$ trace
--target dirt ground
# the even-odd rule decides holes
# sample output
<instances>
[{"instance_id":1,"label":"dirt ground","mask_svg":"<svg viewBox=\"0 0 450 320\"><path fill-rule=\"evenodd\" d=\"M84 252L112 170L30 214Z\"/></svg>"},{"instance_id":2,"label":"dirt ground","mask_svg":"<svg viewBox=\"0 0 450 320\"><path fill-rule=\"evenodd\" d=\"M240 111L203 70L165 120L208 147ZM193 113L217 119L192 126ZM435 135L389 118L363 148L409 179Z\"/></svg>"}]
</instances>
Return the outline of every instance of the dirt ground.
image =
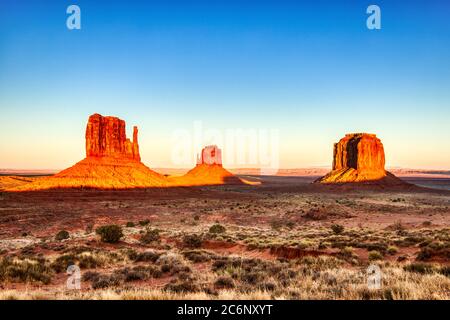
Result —
<instances>
[{"instance_id":1,"label":"dirt ground","mask_svg":"<svg viewBox=\"0 0 450 320\"><path fill-rule=\"evenodd\" d=\"M56 298L158 298L196 297L205 298L330 299L450 299L449 265L450 257L450 190L446 190L448 181L416 180L410 181L434 189L413 186L393 188L358 186L326 186L311 184L315 177L282 177L242 176L262 183L256 186L221 186L114 191L76 190L12 193L0 192L0 284L3 294L0 298L32 298L36 295L51 299ZM373 262L384 270L386 280L384 290L368 291L365 286L364 271ZM83 276L83 289L75 293L66 291L67 267L72 263L79 265ZM115 224L122 228L123 236L118 243L103 243L95 231L97 227ZM68 231L69 239L56 240L55 235L62 230ZM153 232L158 236L144 242L143 235ZM136 258L147 252L150 258ZM212 231L216 225L223 227Z\"/></svg>"}]
</instances>

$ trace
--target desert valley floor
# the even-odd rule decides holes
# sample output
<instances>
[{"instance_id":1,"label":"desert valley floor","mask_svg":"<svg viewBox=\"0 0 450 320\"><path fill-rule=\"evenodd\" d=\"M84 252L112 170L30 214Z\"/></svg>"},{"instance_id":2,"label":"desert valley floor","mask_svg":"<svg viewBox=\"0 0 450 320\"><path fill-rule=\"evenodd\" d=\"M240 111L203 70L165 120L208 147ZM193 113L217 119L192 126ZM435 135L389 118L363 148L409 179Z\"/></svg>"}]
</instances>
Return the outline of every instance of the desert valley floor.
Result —
<instances>
[{"instance_id":1,"label":"desert valley floor","mask_svg":"<svg viewBox=\"0 0 450 320\"><path fill-rule=\"evenodd\" d=\"M236 185L115 191L75 190L10 193L0 191L0 299L251 299L450 299L450 179L413 179L407 180L427 188L413 186L397 188L332 186L311 184L315 177L283 177L245 176L246 180L261 181L260 185ZM103 225L119 225L124 235L118 243L104 243L94 231ZM366 268L371 264L379 265L382 273L382 287L376 290L368 289ZM81 269L81 290L66 289L67 267L76 263ZM0 177L2 184L11 183L10 177Z\"/></svg>"}]
</instances>

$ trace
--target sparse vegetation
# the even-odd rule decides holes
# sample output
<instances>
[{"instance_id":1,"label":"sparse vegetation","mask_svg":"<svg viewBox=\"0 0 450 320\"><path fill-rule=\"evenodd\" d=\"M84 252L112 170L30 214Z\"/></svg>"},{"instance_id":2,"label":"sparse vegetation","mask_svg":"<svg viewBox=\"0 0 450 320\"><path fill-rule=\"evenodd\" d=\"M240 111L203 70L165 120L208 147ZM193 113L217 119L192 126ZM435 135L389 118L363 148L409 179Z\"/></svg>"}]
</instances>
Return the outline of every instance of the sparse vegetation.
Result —
<instances>
[{"instance_id":1,"label":"sparse vegetation","mask_svg":"<svg viewBox=\"0 0 450 320\"><path fill-rule=\"evenodd\" d=\"M197 248L201 247L203 241L201 236L200 236L196 234L192 234L188 235L185 235L183 238L183 245L189 248Z\"/></svg>"},{"instance_id":2,"label":"sparse vegetation","mask_svg":"<svg viewBox=\"0 0 450 320\"><path fill-rule=\"evenodd\" d=\"M140 226L147 226L150 222L150 220L148 219L144 219L146 220L140 220L139 223Z\"/></svg>"},{"instance_id":3,"label":"sparse vegetation","mask_svg":"<svg viewBox=\"0 0 450 320\"><path fill-rule=\"evenodd\" d=\"M234 190L236 199L214 198L215 193L222 195L223 189L215 189L207 201L193 197L171 199L169 193L163 201L142 191L143 197L130 200L117 192L118 201L99 201L101 207L93 203L92 211L74 210L86 224L72 223L76 218L70 216L63 224L48 217L48 232L30 227L36 217L29 215L30 224L20 229L5 229L0 244L0 298L37 299L184 299L406 299L449 299L450 277L449 260L450 230L443 216L449 212L449 202L436 195L418 196L384 193L371 194L363 191L333 194L268 192L262 197L253 197L252 193L226 185L227 189ZM64 291L67 266L77 264L82 271L84 291ZM367 265L375 262L383 272L383 290L367 290ZM57 240L56 234L60 225L71 225L69 241ZM16 216L6 215L2 217L2 227L15 222ZM98 236L88 231L88 223L91 227L96 223ZM103 241L99 228L113 242ZM98 216L89 215L93 210L102 210ZM211 187L204 187L200 198L206 194ZM27 292L15 290L26 286ZM403 201L391 201L400 197ZM20 237L24 231L28 237ZM7 238L10 232L15 238ZM118 243L110 245L101 242Z\"/></svg>"},{"instance_id":4,"label":"sparse vegetation","mask_svg":"<svg viewBox=\"0 0 450 320\"><path fill-rule=\"evenodd\" d=\"M159 230L155 229L151 229L153 230L148 230L141 236L140 241L141 243L145 244L149 244L153 242L157 242L161 240L160 239Z\"/></svg>"},{"instance_id":5,"label":"sparse vegetation","mask_svg":"<svg viewBox=\"0 0 450 320\"><path fill-rule=\"evenodd\" d=\"M373 261L376 260L382 260L383 258L383 256L379 251L373 250L374 251L370 251L368 256L369 260Z\"/></svg>"},{"instance_id":6,"label":"sparse vegetation","mask_svg":"<svg viewBox=\"0 0 450 320\"><path fill-rule=\"evenodd\" d=\"M55 240L59 241L63 240L71 238L70 237L70 236L69 232L65 230L62 230L58 232L55 237Z\"/></svg>"},{"instance_id":7,"label":"sparse vegetation","mask_svg":"<svg viewBox=\"0 0 450 320\"><path fill-rule=\"evenodd\" d=\"M43 259L27 259L23 260L11 257L6 257L4 258L0 258L0 283L7 281L19 282L26 283L33 283L50 284L53 273L47 262Z\"/></svg>"},{"instance_id":8,"label":"sparse vegetation","mask_svg":"<svg viewBox=\"0 0 450 320\"><path fill-rule=\"evenodd\" d=\"M209 233L217 234L224 233L226 230L226 228L220 224L216 224L212 225L209 229Z\"/></svg>"},{"instance_id":9,"label":"sparse vegetation","mask_svg":"<svg viewBox=\"0 0 450 320\"><path fill-rule=\"evenodd\" d=\"M116 225L106 225L100 227L96 229L96 233L101 236L101 240L102 242L111 243L116 243L120 241L120 240L123 236L122 228L120 226Z\"/></svg>"},{"instance_id":10,"label":"sparse vegetation","mask_svg":"<svg viewBox=\"0 0 450 320\"><path fill-rule=\"evenodd\" d=\"M341 234L344 230L344 226L343 226L339 224L335 224L331 225L331 228L335 235L336 234Z\"/></svg>"}]
</instances>

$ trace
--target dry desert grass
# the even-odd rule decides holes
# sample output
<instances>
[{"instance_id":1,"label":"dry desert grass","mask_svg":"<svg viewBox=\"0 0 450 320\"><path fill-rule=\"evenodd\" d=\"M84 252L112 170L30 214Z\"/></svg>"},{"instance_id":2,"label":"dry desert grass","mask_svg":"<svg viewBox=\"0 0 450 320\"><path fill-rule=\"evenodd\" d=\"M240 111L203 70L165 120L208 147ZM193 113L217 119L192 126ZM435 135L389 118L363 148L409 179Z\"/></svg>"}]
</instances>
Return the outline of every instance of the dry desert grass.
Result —
<instances>
[{"instance_id":1,"label":"dry desert grass","mask_svg":"<svg viewBox=\"0 0 450 320\"><path fill-rule=\"evenodd\" d=\"M448 192L421 189L409 190L338 190L312 186L288 177L279 178L259 186L232 186L161 190L132 190L119 192L79 191L62 191L27 193L0 193L0 299L446 299L450 299L450 198ZM72 264L79 265L82 276L82 290L66 290L66 268ZM371 291L367 285L367 266L377 264L382 270L382 287ZM108 224L116 227L98 228Z\"/></svg>"}]
</instances>

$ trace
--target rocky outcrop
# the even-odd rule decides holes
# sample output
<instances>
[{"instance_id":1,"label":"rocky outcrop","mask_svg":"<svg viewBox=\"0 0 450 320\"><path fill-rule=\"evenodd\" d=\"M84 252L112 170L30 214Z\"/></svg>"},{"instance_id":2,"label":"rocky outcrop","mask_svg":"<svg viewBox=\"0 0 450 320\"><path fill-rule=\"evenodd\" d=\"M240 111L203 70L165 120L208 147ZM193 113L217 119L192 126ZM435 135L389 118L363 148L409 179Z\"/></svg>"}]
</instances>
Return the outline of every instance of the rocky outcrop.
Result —
<instances>
[{"instance_id":1,"label":"rocky outcrop","mask_svg":"<svg viewBox=\"0 0 450 320\"><path fill-rule=\"evenodd\" d=\"M8 191L28 191L52 189L65 189L69 188L84 189L88 188L105 190L114 189L149 188L159 188L185 186L218 185L223 184L241 184L245 182L229 172L222 167L221 150L216 146L209 146L204 148L198 162L197 166L182 177L166 177L146 167L140 160L138 140L138 129L134 126L133 142L126 138L126 122L116 117L105 117L99 114L94 114L89 117L86 129L86 158L80 161L73 166L62 171L52 176L39 179L25 183L12 184Z\"/></svg>"},{"instance_id":2,"label":"rocky outcrop","mask_svg":"<svg viewBox=\"0 0 450 320\"><path fill-rule=\"evenodd\" d=\"M366 170L383 172L385 164L385 157L383 145L380 140L376 136L375 134L358 133L356 134L348 134L337 143L334 144L333 159L333 166L332 170L337 170L351 168L358 170Z\"/></svg>"},{"instance_id":3,"label":"rocky outcrop","mask_svg":"<svg viewBox=\"0 0 450 320\"><path fill-rule=\"evenodd\" d=\"M138 130L136 126L134 127L133 138L133 142L126 138L126 126L125 121L115 117L104 117L99 114L92 114L89 118L86 130L86 157L107 157L123 159L130 159L140 161L139 147L138 142Z\"/></svg>"},{"instance_id":4,"label":"rocky outcrop","mask_svg":"<svg viewBox=\"0 0 450 320\"><path fill-rule=\"evenodd\" d=\"M169 180L172 185L183 186L219 185L228 184L259 184L238 177L222 167L222 155L221 150L215 145L211 145L203 148L201 154L197 156L197 166L188 171L185 175L178 177L170 177Z\"/></svg>"},{"instance_id":5,"label":"rocky outcrop","mask_svg":"<svg viewBox=\"0 0 450 320\"><path fill-rule=\"evenodd\" d=\"M367 182L374 181L380 181L386 178L390 179L394 176L385 171L385 156L382 142L377 138L375 134L359 133L354 134L348 134L334 145L333 154L333 164L331 172L317 181L323 183Z\"/></svg>"},{"instance_id":6,"label":"rocky outcrop","mask_svg":"<svg viewBox=\"0 0 450 320\"><path fill-rule=\"evenodd\" d=\"M145 166L140 160L138 140L138 129L134 126L133 142L126 138L126 122L116 117L105 116L94 114L89 117L86 129L86 158L80 161L73 166L62 171L50 177L39 179L29 184L17 187L15 191L26 191L52 189L63 189L72 188L83 189L87 188L98 189L118 189L164 187L168 186L167 178Z\"/></svg>"},{"instance_id":7,"label":"rocky outcrop","mask_svg":"<svg viewBox=\"0 0 450 320\"><path fill-rule=\"evenodd\" d=\"M222 166L222 156L221 149L220 149L215 145L211 145L203 148L201 154L197 156L197 165L203 165L201 164L212 165L217 165Z\"/></svg>"}]
</instances>

